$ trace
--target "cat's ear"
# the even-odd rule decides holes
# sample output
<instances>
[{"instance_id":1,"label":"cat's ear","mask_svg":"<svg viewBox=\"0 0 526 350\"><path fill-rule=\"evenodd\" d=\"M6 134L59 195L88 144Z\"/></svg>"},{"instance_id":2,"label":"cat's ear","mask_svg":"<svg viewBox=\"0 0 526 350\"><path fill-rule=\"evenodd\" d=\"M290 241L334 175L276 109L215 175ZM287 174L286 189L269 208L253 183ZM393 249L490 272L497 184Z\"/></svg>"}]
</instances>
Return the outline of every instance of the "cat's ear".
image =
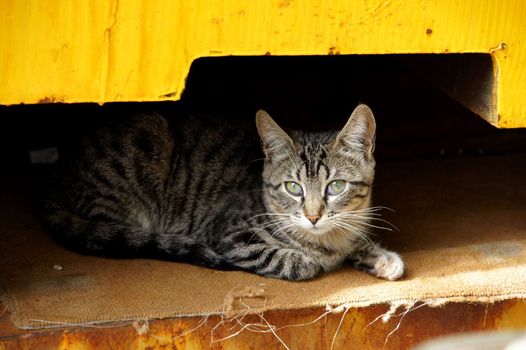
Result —
<instances>
[{"instance_id":1,"label":"cat's ear","mask_svg":"<svg viewBox=\"0 0 526 350\"><path fill-rule=\"evenodd\" d=\"M360 104L355 108L346 124L337 136L333 147L337 150L345 154L352 155L358 153L365 157L366 160L371 160L373 151L374 152L376 123L371 109L366 104Z\"/></svg>"},{"instance_id":2,"label":"cat's ear","mask_svg":"<svg viewBox=\"0 0 526 350\"><path fill-rule=\"evenodd\" d=\"M265 156L269 159L272 160L280 161L288 157L293 147L293 141L278 125L265 110L259 110L256 114L256 124Z\"/></svg>"}]
</instances>

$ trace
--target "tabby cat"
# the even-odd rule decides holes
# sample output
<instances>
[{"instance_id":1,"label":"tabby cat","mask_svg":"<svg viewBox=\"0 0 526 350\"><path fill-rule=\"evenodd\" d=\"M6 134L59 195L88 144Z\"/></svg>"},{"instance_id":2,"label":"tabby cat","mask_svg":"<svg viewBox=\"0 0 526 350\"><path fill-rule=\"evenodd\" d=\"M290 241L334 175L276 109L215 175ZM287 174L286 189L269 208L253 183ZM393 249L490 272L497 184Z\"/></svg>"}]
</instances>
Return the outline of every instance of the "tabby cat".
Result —
<instances>
[{"instance_id":1,"label":"tabby cat","mask_svg":"<svg viewBox=\"0 0 526 350\"><path fill-rule=\"evenodd\" d=\"M341 132L284 132L264 110L257 111L256 125L215 117L184 116L164 117L159 114L137 115L124 122L106 125L82 141L77 151L61 160L57 187L45 202L46 218L56 239L66 246L84 253L117 257L151 257L188 262L214 268L246 270L264 276L289 280L306 280L336 268L346 262L377 277L395 281L403 275L404 264L399 256L374 244L367 233L377 209L370 207L375 162L373 157L375 122L371 109L363 104L356 107Z\"/></svg>"}]
</instances>

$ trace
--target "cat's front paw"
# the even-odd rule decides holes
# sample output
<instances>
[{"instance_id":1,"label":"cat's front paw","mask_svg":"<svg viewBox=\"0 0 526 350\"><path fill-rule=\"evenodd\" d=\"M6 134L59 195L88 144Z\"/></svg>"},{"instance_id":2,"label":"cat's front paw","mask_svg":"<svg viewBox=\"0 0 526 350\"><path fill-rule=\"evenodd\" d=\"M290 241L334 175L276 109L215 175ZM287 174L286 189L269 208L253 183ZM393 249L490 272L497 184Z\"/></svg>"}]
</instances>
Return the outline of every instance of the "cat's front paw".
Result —
<instances>
[{"instance_id":1,"label":"cat's front paw","mask_svg":"<svg viewBox=\"0 0 526 350\"><path fill-rule=\"evenodd\" d=\"M404 264L400 256L395 253L376 246L374 246L357 252L353 257L349 259L354 267L377 277L393 281L402 277L404 273Z\"/></svg>"},{"instance_id":2,"label":"cat's front paw","mask_svg":"<svg viewBox=\"0 0 526 350\"><path fill-rule=\"evenodd\" d=\"M402 277L404 273L404 265L403 261L399 255L393 252L387 251L382 251L382 253L377 255L376 260L373 266L369 272L377 277L385 279L392 281L396 280Z\"/></svg>"}]
</instances>

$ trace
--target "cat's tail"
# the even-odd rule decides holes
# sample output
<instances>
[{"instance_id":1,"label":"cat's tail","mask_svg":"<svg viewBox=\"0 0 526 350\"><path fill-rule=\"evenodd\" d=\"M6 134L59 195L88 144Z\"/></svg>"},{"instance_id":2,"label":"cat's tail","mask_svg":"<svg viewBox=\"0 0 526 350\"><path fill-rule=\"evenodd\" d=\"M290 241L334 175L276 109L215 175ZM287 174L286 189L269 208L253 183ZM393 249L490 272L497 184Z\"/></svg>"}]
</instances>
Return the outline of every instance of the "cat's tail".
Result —
<instances>
[{"instance_id":1,"label":"cat's tail","mask_svg":"<svg viewBox=\"0 0 526 350\"><path fill-rule=\"evenodd\" d=\"M188 262L193 264L220 269L232 269L235 268L220 255L210 248L199 242L186 236L170 234L160 234L146 231L142 228L104 221L90 220L85 219L65 209L47 207L44 216L54 239L59 243L69 249L85 254L117 258L132 258L143 257L167 260Z\"/></svg>"}]
</instances>

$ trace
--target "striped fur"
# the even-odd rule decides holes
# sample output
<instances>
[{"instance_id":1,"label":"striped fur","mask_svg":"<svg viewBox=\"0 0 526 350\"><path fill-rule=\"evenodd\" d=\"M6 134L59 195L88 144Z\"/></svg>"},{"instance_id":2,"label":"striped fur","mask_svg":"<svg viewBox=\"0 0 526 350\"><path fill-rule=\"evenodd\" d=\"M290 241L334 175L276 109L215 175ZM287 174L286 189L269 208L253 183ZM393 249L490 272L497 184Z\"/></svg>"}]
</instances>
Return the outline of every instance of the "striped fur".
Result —
<instances>
[{"instance_id":1,"label":"striped fur","mask_svg":"<svg viewBox=\"0 0 526 350\"><path fill-rule=\"evenodd\" d=\"M310 133L294 132L287 134L263 111L258 111L255 125L219 117L181 116L170 118L155 114L134 116L125 123L114 123L100 129L93 135L84 139L78 150L62 158L57 178L57 186L45 203L46 217L54 237L68 247L84 253L118 257L133 257L144 256L188 262L214 268L241 269L269 277L293 280L306 280L333 269L347 261L356 267L379 277L393 280L403 276L403 263L399 256L374 245L366 234L376 210L370 207L371 187L374 176L374 119L368 106L359 105L341 132ZM340 195L328 195L327 186L333 180L345 180L346 188ZM302 196L291 195L286 188L287 181L293 181L302 187ZM265 161L256 161L262 158L259 141L263 147Z\"/></svg>"}]
</instances>

